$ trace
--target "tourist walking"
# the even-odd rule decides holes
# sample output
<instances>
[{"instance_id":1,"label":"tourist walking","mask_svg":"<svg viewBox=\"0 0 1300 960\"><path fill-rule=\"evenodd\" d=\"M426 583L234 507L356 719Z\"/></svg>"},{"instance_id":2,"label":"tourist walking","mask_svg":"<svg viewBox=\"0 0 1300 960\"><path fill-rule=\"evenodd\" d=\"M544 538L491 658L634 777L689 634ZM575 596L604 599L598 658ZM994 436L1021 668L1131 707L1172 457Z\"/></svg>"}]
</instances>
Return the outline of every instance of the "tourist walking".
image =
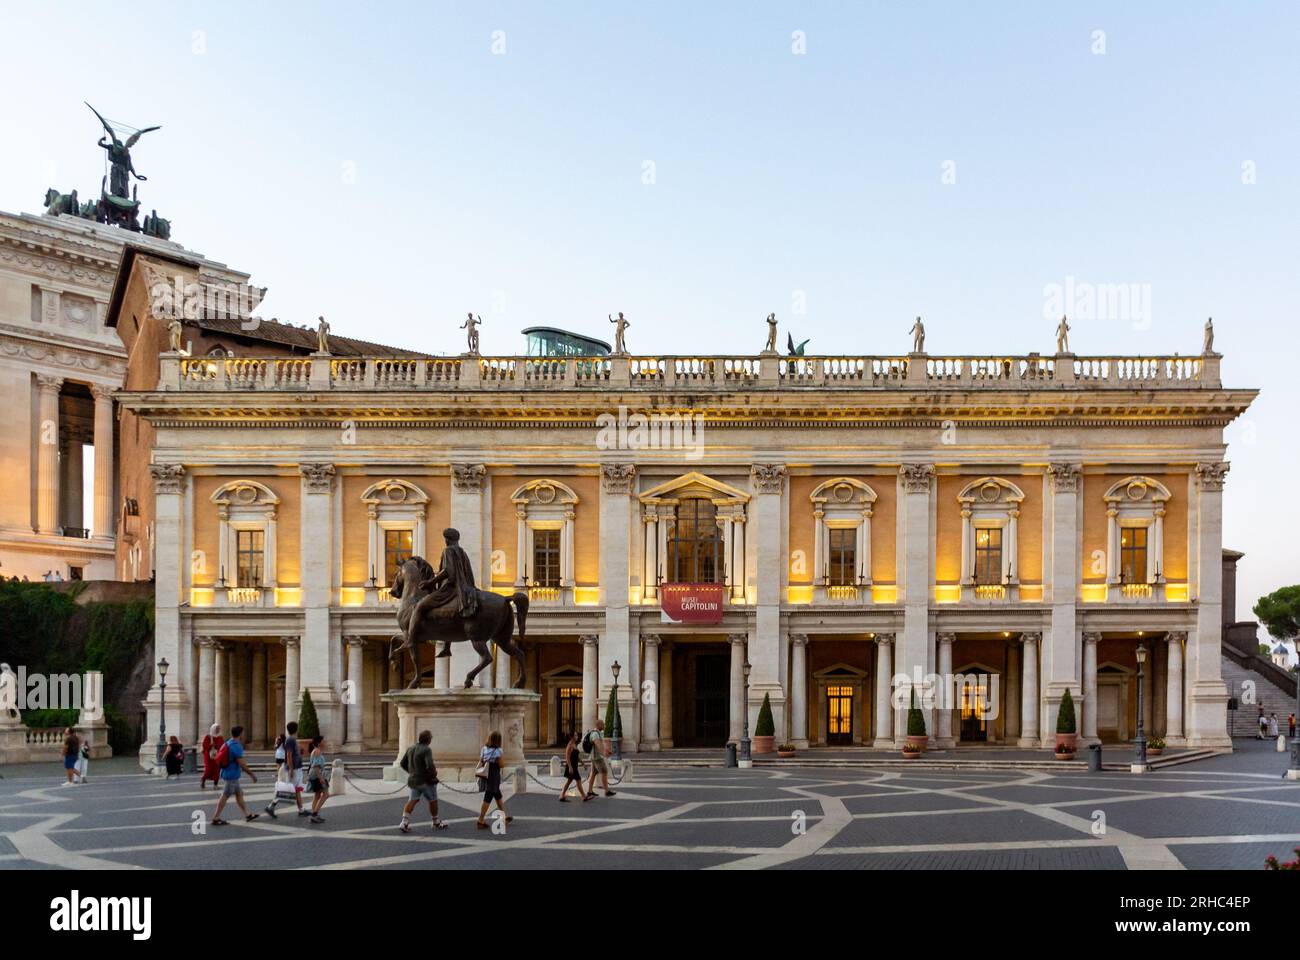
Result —
<instances>
[{"instance_id":1,"label":"tourist walking","mask_svg":"<svg viewBox=\"0 0 1300 960\"><path fill-rule=\"evenodd\" d=\"M319 735L311 739L308 772L308 789L312 796L310 823L323 823L324 819L318 814L329 796L329 781L325 769L325 758L323 750L324 738Z\"/></svg>"},{"instance_id":2,"label":"tourist walking","mask_svg":"<svg viewBox=\"0 0 1300 960\"><path fill-rule=\"evenodd\" d=\"M200 785L201 789L206 789L207 783L210 779L214 787L218 786L220 770L217 765L217 756L224 741L219 724L213 723L210 728L208 734L204 736L202 744L203 758L203 772Z\"/></svg>"},{"instance_id":3,"label":"tourist walking","mask_svg":"<svg viewBox=\"0 0 1300 960\"><path fill-rule=\"evenodd\" d=\"M489 829L485 820L490 804L494 799L504 818L504 823L509 824L513 819L505 810L500 786L501 770L504 766L504 756L502 748L502 738L499 731L492 731L480 753L480 769L484 774L478 778L484 795L477 824L477 829Z\"/></svg>"},{"instance_id":4,"label":"tourist walking","mask_svg":"<svg viewBox=\"0 0 1300 960\"><path fill-rule=\"evenodd\" d=\"M609 788L608 777L608 765L606 760L609 748L603 736L604 723L602 719L597 719L594 728L587 733L583 742L583 750L591 754L591 767L587 787L587 791L590 796L594 790L595 780L598 773L601 779L603 793L605 797L613 797L617 793Z\"/></svg>"},{"instance_id":5,"label":"tourist walking","mask_svg":"<svg viewBox=\"0 0 1300 960\"><path fill-rule=\"evenodd\" d=\"M303 785L302 760L296 735L298 731L298 723L291 721L286 726L286 732L283 745L285 773L293 789L293 794L299 817L310 816L311 812L303 808ZM278 791L265 810L273 819L277 817L275 809L281 799Z\"/></svg>"},{"instance_id":6,"label":"tourist walking","mask_svg":"<svg viewBox=\"0 0 1300 960\"><path fill-rule=\"evenodd\" d=\"M1262 740L1266 738L1267 732L1268 720L1263 707L1259 707L1258 724L1258 730L1256 739Z\"/></svg>"},{"instance_id":7,"label":"tourist walking","mask_svg":"<svg viewBox=\"0 0 1300 960\"><path fill-rule=\"evenodd\" d=\"M1275 713L1270 716L1268 724L1268 735L1270 739L1276 739L1279 734L1279 728L1277 715Z\"/></svg>"},{"instance_id":8,"label":"tourist walking","mask_svg":"<svg viewBox=\"0 0 1300 960\"><path fill-rule=\"evenodd\" d=\"M77 782L85 784L88 780L88 773L89 761L91 754L91 750L89 742L83 740L80 744L76 766Z\"/></svg>"},{"instance_id":9,"label":"tourist walking","mask_svg":"<svg viewBox=\"0 0 1300 960\"><path fill-rule=\"evenodd\" d=\"M1296 735L1296 715L1293 713L1289 715L1288 724L1288 736L1294 739Z\"/></svg>"},{"instance_id":10,"label":"tourist walking","mask_svg":"<svg viewBox=\"0 0 1300 960\"><path fill-rule=\"evenodd\" d=\"M65 729L65 738L62 750L63 765L66 779L63 785L72 785L76 782L77 768L80 757L80 750L81 744L80 739L71 727Z\"/></svg>"},{"instance_id":11,"label":"tourist walking","mask_svg":"<svg viewBox=\"0 0 1300 960\"><path fill-rule=\"evenodd\" d=\"M164 756L164 760L166 772L166 779L170 780L181 776L182 772L184 756L184 748L176 735L171 735Z\"/></svg>"},{"instance_id":12,"label":"tourist walking","mask_svg":"<svg viewBox=\"0 0 1300 960\"><path fill-rule=\"evenodd\" d=\"M244 813L246 823L257 819L259 815L250 811L245 803L241 783L241 773L247 773L253 782L257 783L257 777L247 766L244 759L244 750L241 738L244 727L237 725L232 728L230 739L224 742L218 753L217 761L223 786L223 790L211 822L213 826L228 825L228 821L222 819L222 813L228 800L233 797L240 810Z\"/></svg>"},{"instance_id":13,"label":"tourist walking","mask_svg":"<svg viewBox=\"0 0 1300 960\"><path fill-rule=\"evenodd\" d=\"M411 833L410 817L421 799L428 801L432 824L435 830L444 830L449 826L438 817L437 785L438 781L436 767L431 747L432 734L430 730L424 730L418 735L417 742L407 749L399 763L402 769L408 773L407 785L409 790L408 799L404 807L399 829L403 833Z\"/></svg>"},{"instance_id":14,"label":"tourist walking","mask_svg":"<svg viewBox=\"0 0 1300 960\"><path fill-rule=\"evenodd\" d=\"M584 802L592 798L592 794L584 789L582 781L582 775L580 767L580 743L578 733L575 729L569 733L564 756L564 771L565 781L559 797L559 802L568 802L567 793L571 783L576 785L580 796Z\"/></svg>"}]
</instances>

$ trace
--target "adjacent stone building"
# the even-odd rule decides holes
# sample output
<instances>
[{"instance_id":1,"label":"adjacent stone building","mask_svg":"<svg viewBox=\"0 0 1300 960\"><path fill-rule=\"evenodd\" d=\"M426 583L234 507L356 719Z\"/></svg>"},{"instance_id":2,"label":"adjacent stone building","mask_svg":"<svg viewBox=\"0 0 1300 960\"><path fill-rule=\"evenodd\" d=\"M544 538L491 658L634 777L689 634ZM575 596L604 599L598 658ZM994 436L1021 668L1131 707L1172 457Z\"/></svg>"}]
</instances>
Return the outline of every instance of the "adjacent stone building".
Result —
<instances>
[{"instance_id":1,"label":"adjacent stone building","mask_svg":"<svg viewBox=\"0 0 1300 960\"><path fill-rule=\"evenodd\" d=\"M388 747L397 730L379 694L411 679L387 654L397 623L388 587L399 563L414 552L438 563L443 527L457 526L483 588L529 592L528 684L542 696L524 731L526 744L552 745L567 729L590 726L617 681L626 751L717 745L739 736L747 677L751 732L761 699L770 697L780 738L800 745L893 745L905 734L897 677L914 678L936 743L1050 745L1061 695L1072 692L1084 741L1131 739L1137 723L1137 649L1146 650L1144 726L1176 744L1228 746L1220 650L1224 428L1256 395L1221 385L1219 356L781 356L427 357L312 355L282 358L181 356L164 350L147 378L120 397L125 409L153 426L158 651L174 665L167 684L167 728L195 738L212 722L244 723L262 746L310 689L326 736L347 751ZM110 324L148 317L147 278L138 265L121 283ZM459 686L475 655L458 647L451 661L425 659L431 684ZM506 686L510 667L501 661L480 683ZM149 697L151 727L159 722L157 689Z\"/></svg>"}]
</instances>

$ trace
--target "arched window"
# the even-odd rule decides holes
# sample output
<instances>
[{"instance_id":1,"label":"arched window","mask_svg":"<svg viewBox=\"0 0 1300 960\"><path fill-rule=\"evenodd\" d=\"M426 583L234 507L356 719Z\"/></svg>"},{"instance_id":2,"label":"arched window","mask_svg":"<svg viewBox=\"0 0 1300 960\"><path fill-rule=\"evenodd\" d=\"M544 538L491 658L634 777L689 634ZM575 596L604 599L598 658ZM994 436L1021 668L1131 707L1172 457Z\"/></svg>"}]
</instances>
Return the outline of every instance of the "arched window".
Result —
<instances>
[{"instance_id":1,"label":"arched window","mask_svg":"<svg viewBox=\"0 0 1300 960\"><path fill-rule=\"evenodd\" d=\"M712 501L704 498L688 498L678 503L669 522L668 536L668 568L670 581L686 583L722 583L723 565L721 531L718 522L717 510Z\"/></svg>"}]
</instances>

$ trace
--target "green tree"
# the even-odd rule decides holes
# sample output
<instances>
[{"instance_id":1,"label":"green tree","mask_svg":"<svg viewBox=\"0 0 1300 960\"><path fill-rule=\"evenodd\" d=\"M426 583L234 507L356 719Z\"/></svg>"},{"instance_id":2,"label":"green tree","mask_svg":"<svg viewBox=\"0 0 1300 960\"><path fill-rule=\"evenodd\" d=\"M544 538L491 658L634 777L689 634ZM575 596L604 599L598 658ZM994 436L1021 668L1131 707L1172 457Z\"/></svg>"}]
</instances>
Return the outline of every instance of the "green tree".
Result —
<instances>
[{"instance_id":1,"label":"green tree","mask_svg":"<svg viewBox=\"0 0 1300 960\"><path fill-rule=\"evenodd\" d=\"M769 694L765 693L764 698L759 711L755 728L755 736L774 736L775 729Z\"/></svg>"},{"instance_id":2,"label":"green tree","mask_svg":"<svg viewBox=\"0 0 1300 960\"><path fill-rule=\"evenodd\" d=\"M1290 640L1300 634L1300 584L1281 588L1259 599L1252 610L1270 635L1280 640Z\"/></svg>"},{"instance_id":3,"label":"green tree","mask_svg":"<svg viewBox=\"0 0 1300 960\"><path fill-rule=\"evenodd\" d=\"M1060 702L1057 719L1056 730L1057 734L1076 734L1076 714L1075 707L1070 690L1066 688Z\"/></svg>"},{"instance_id":4,"label":"green tree","mask_svg":"<svg viewBox=\"0 0 1300 960\"><path fill-rule=\"evenodd\" d=\"M315 707L309 690L303 690L298 721L298 738L308 740L319 735L319 723Z\"/></svg>"},{"instance_id":5,"label":"green tree","mask_svg":"<svg viewBox=\"0 0 1300 960\"><path fill-rule=\"evenodd\" d=\"M924 715L917 703L915 688L911 689L910 703L907 716L907 735L913 737L927 736Z\"/></svg>"},{"instance_id":6,"label":"green tree","mask_svg":"<svg viewBox=\"0 0 1300 960\"><path fill-rule=\"evenodd\" d=\"M622 734L621 727L621 718L615 689L611 689L605 716L605 735L614 738L621 738Z\"/></svg>"}]
</instances>

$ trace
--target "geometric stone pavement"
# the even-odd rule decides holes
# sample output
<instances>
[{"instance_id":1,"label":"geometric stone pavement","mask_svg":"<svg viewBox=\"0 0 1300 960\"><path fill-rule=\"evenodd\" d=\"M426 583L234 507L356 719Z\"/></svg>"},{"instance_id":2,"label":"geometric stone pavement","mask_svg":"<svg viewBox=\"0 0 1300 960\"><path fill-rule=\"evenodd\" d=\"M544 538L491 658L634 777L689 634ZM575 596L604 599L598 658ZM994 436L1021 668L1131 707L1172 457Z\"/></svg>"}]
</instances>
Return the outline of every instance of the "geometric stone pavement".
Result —
<instances>
[{"instance_id":1,"label":"geometric stone pavement","mask_svg":"<svg viewBox=\"0 0 1300 960\"><path fill-rule=\"evenodd\" d=\"M503 835L474 829L479 796L440 788L441 815L451 828L434 834L423 806L413 815L411 836L395 830L406 792L378 779L356 779L322 811L327 822L313 826L281 804L282 817L245 823L232 803L227 809L228 827L208 827L217 794L197 788L197 776L170 782L133 771L130 760L93 763L89 784L60 787L56 765L5 771L0 783L0 869L199 868L456 869L510 868L855 869L1260 869L1268 853L1288 860L1300 839L1300 783L1278 779L1288 757L1245 740L1236 753L1141 775L1010 771L811 768L733 770L642 765L614 798L558 804L555 792L530 783L523 796L504 791L513 821ZM252 808L260 812L272 790L266 775L245 793Z\"/></svg>"}]
</instances>

